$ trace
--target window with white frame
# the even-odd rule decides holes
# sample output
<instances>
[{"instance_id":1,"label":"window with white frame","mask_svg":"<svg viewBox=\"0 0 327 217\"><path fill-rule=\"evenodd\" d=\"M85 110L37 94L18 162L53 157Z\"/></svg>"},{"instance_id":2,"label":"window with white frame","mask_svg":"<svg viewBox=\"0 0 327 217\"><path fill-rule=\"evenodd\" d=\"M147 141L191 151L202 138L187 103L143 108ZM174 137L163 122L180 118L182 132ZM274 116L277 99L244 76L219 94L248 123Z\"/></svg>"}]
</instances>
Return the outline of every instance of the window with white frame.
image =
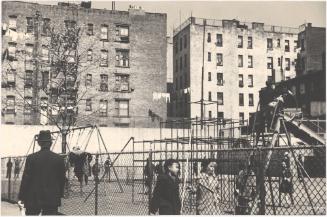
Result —
<instances>
[{"instance_id":1,"label":"window with white frame","mask_svg":"<svg viewBox=\"0 0 327 217\"><path fill-rule=\"evenodd\" d=\"M117 99L115 101L116 116L121 117L129 117L129 100Z\"/></svg>"},{"instance_id":2,"label":"window with white frame","mask_svg":"<svg viewBox=\"0 0 327 217\"><path fill-rule=\"evenodd\" d=\"M31 17L26 17L26 33L32 33L34 28L33 18Z\"/></svg>"},{"instance_id":3,"label":"window with white frame","mask_svg":"<svg viewBox=\"0 0 327 217\"><path fill-rule=\"evenodd\" d=\"M32 97L25 97L24 100L24 114L26 115L30 115L32 112Z\"/></svg>"},{"instance_id":4,"label":"window with white frame","mask_svg":"<svg viewBox=\"0 0 327 217\"><path fill-rule=\"evenodd\" d=\"M86 75L85 86L88 87L92 86L92 74L88 74Z\"/></svg>"},{"instance_id":5,"label":"window with white frame","mask_svg":"<svg viewBox=\"0 0 327 217\"><path fill-rule=\"evenodd\" d=\"M101 51L100 62L100 66L105 67L109 66L108 65L108 50L106 50L102 49Z\"/></svg>"},{"instance_id":6,"label":"window with white frame","mask_svg":"<svg viewBox=\"0 0 327 217\"><path fill-rule=\"evenodd\" d=\"M16 46L17 44L13 42L9 42L8 45L8 55L10 59L15 59L16 57Z\"/></svg>"},{"instance_id":7,"label":"window with white frame","mask_svg":"<svg viewBox=\"0 0 327 217\"><path fill-rule=\"evenodd\" d=\"M6 97L6 113L11 113L9 114L15 113L15 106L16 106L15 102L16 104L15 100L15 96L10 96L12 95Z\"/></svg>"},{"instance_id":8,"label":"window with white frame","mask_svg":"<svg viewBox=\"0 0 327 217\"><path fill-rule=\"evenodd\" d=\"M254 104L254 96L251 92L249 95L249 106L253 106Z\"/></svg>"},{"instance_id":9,"label":"window with white frame","mask_svg":"<svg viewBox=\"0 0 327 217\"><path fill-rule=\"evenodd\" d=\"M223 54L222 53L218 53L216 54L217 58L217 66L223 66Z\"/></svg>"},{"instance_id":10,"label":"window with white frame","mask_svg":"<svg viewBox=\"0 0 327 217\"><path fill-rule=\"evenodd\" d=\"M101 117L106 117L108 114L108 101L103 99L100 100L99 109L99 113Z\"/></svg>"},{"instance_id":11,"label":"window with white frame","mask_svg":"<svg viewBox=\"0 0 327 217\"><path fill-rule=\"evenodd\" d=\"M101 34L100 37L101 40L108 40L108 26L104 24L101 25L100 34Z\"/></svg>"},{"instance_id":12,"label":"window with white frame","mask_svg":"<svg viewBox=\"0 0 327 217\"><path fill-rule=\"evenodd\" d=\"M268 50L272 50L273 48L273 39L271 38L267 38L267 48Z\"/></svg>"},{"instance_id":13,"label":"window with white frame","mask_svg":"<svg viewBox=\"0 0 327 217\"><path fill-rule=\"evenodd\" d=\"M218 105L223 105L224 103L224 101L223 92L217 92L217 97Z\"/></svg>"},{"instance_id":14,"label":"window with white frame","mask_svg":"<svg viewBox=\"0 0 327 217\"><path fill-rule=\"evenodd\" d=\"M217 85L219 86L223 86L224 81L223 80L223 73L217 73Z\"/></svg>"},{"instance_id":15,"label":"window with white frame","mask_svg":"<svg viewBox=\"0 0 327 217\"><path fill-rule=\"evenodd\" d=\"M253 47L253 39L250 35L248 38L248 44L247 48L250 49L254 48Z\"/></svg>"},{"instance_id":16,"label":"window with white frame","mask_svg":"<svg viewBox=\"0 0 327 217\"><path fill-rule=\"evenodd\" d=\"M9 23L8 28L12 30L16 30L17 26L17 16L15 15L10 15L9 18Z\"/></svg>"},{"instance_id":17,"label":"window with white frame","mask_svg":"<svg viewBox=\"0 0 327 217\"><path fill-rule=\"evenodd\" d=\"M88 111L92 111L92 99L88 98L90 99L86 99L86 105L85 110Z\"/></svg>"},{"instance_id":18,"label":"window with white frame","mask_svg":"<svg viewBox=\"0 0 327 217\"><path fill-rule=\"evenodd\" d=\"M89 61L89 62L93 60L93 50L92 49L88 49L87 54L87 61Z\"/></svg>"},{"instance_id":19,"label":"window with white frame","mask_svg":"<svg viewBox=\"0 0 327 217\"><path fill-rule=\"evenodd\" d=\"M119 67L129 67L129 50L123 50L119 49L119 51L117 48L116 53L116 66Z\"/></svg>"},{"instance_id":20,"label":"window with white frame","mask_svg":"<svg viewBox=\"0 0 327 217\"><path fill-rule=\"evenodd\" d=\"M123 92L124 91L129 91L129 76L127 75L122 75L116 74L115 77L115 91Z\"/></svg>"},{"instance_id":21,"label":"window with white frame","mask_svg":"<svg viewBox=\"0 0 327 217\"><path fill-rule=\"evenodd\" d=\"M253 75L248 75L248 87L253 87Z\"/></svg>"},{"instance_id":22,"label":"window with white frame","mask_svg":"<svg viewBox=\"0 0 327 217\"><path fill-rule=\"evenodd\" d=\"M218 47L222 47L223 45L223 39L222 34L217 34L216 37L217 42L216 40L216 46Z\"/></svg>"},{"instance_id":23,"label":"window with white frame","mask_svg":"<svg viewBox=\"0 0 327 217\"><path fill-rule=\"evenodd\" d=\"M253 56L252 55L248 55L248 68L253 68Z\"/></svg>"},{"instance_id":24,"label":"window with white frame","mask_svg":"<svg viewBox=\"0 0 327 217\"><path fill-rule=\"evenodd\" d=\"M121 24L117 24L116 27L116 40L120 42L125 42L125 43L129 42L129 26L127 25Z\"/></svg>"}]
</instances>

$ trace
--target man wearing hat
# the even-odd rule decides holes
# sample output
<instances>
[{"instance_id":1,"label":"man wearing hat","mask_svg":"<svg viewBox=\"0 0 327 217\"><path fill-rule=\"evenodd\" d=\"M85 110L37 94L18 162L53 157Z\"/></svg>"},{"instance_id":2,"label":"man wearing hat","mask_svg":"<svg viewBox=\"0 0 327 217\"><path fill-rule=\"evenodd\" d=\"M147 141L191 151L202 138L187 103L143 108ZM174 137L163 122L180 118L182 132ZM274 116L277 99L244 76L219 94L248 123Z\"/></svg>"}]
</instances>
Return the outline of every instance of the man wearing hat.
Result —
<instances>
[{"instance_id":1,"label":"man wearing hat","mask_svg":"<svg viewBox=\"0 0 327 217\"><path fill-rule=\"evenodd\" d=\"M56 215L58 212L58 208L61 204L61 197L63 197L65 180L65 168L64 159L59 155L50 150L52 143L51 133L48 129L47 131L41 131L36 139L42 150L27 156L18 198L19 200L19 204L24 204L26 211L25 215L39 215L40 213L43 215Z\"/></svg>"}]
</instances>

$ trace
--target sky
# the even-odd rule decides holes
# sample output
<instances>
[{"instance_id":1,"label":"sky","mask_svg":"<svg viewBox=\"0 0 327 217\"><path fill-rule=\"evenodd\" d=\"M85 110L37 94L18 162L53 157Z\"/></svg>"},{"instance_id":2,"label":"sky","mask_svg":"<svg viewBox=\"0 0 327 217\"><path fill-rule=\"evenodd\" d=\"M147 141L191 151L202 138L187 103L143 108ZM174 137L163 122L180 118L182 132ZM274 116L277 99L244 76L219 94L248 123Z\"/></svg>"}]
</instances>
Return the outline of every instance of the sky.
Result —
<instances>
[{"instance_id":1,"label":"sky","mask_svg":"<svg viewBox=\"0 0 327 217\"><path fill-rule=\"evenodd\" d=\"M127 11L130 5L140 6L147 12L152 12L167 13L167 34L172 35L173 29L178 26L190 16L212 19L237 19L244 22L262 22L268 25L284 26L293 27L297 27L306 22L311 22L313 26L322 27L326 26L326 1L115 1L116 10L122 10ZM92 1L92 8L107 9L111 9L112 1ZM59 1L46 2L48 1L42 1L46 4L55 4ZM33 0L33 2L42 2Z\"/></svg>"}]
</instances>

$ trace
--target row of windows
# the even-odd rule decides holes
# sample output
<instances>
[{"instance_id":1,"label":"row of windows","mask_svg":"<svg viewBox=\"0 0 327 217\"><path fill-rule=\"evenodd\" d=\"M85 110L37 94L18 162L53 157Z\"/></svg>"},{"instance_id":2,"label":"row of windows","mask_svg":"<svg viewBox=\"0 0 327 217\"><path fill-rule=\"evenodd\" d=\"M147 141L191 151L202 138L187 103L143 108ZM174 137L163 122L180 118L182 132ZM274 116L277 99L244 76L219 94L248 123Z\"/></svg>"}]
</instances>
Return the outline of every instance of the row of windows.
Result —
<instances>
[{"instance_id":1,"label":"row of windows","mask_svg":"<svg viewBox=\"0 0 327 217\"><path fill-rule=\"evenodd\" d=\"M119 117L129 117L129 100L117 99L115 99L115 115ZM101 117L105 117L108 116L108 100L103 100L102 98L99 102L99 114ZM92 99L90 98L88 99L86 99L85 110L87 111L91 111L93 110Z\"/></svg>"},{"instance_id":2,"label":"row of windows","mask_svg":"<svg viewBox=\"0 0 327 217\"><path fill-rule=\"evenodd\" d=\"M129 91L129 75L115 75L115 82L114 91L124 92L125 91ZM101 75L100 76L100 91L108 91L108 75L103 74ZM86 77L85 82L85 86L87 87L91 87L92 85L92 74L87 74Z\"/></svg>"},{"instance_id":3,"label":"row of windows","mask_svg":"<svg viewBox=\"0 0 327 217\"><path fill-rule=\"evenodd\" d=\"M240 125L244 125L244 118L245 120L244 112L240 112L239 115L239 123ZM218 119L224 119L224 113L222 112L218 112ZM212 119L212 111L208 111L208 118L211 119ZM253 113L249 113L249 119L255 114Z\"/></svg>"},{"instance_id":4,"label":"row of windows","mask_svg":"<svg viewBox=\"0 0 327 217\"><path fill-rule=\"evenodd\" d=\"M116 35L115 41L124 42L126 43L129 42L129 25L127 24L116 24L115 27L115 37ZM45 35L49 35L50 31L51 31L50 22L51 20L48 18L43 18L42 21L41 34ZM34 31L36 18L30 17L26 17L26 32L29 33L33 33ZM108 25L104 24L101 24L100 29L100 39L103 40L108 40ZM9 28L13 30L17 30L17 16L13 15L12 15L10 16L9 17ZM94 35L94 26L91 22L87 24L87 29L86 34L90 36ZM68 28L75 28L76 26L76 21L70 20L65 20L65 27Z\"/></svg>"},{"instance_id":5,"label":"row of windows","mask_svg":"<svg viewBox=\"0 0 327 217\"><path fill-rule=\"evenodd\" d=\"M223 92L217 92L217 99L218 105L224 105L224 97ZM239 106L244 106L244 95L245 94L241 93L239 95ZM249 96L249 104L247 105L252 106L254 105L254 96L251 92L248 96ZM208 93L208 101L212 101L212 93L210 90Z\"/></svg>"},{"instance_id":6,"label":"row of windows","mask_svg":"<svg viewBox=\"0 0 327 217\"><path fill-rule=\"evenodd\" d=\"M272 66L274 66L273 61L273 57L267 57L267 69L271 69L275 68ZM291 66L291 61L290 58L285 58L285 70L288 71L289 71ZM279 67L283 67L283 65L284 65L282 61L283 59L279 57L278 58L278 65ZM295 62L292 63L294 66L295 64Z\"/></svg>"},{"instance_id":7,"label":"row of windows","mask_svg":"<svg viewBox=\"0 0 327 217\"><path fill-rule=\"evenodd\" d=\"M219 86L223 86L224 82L223 75L223 73L218 73L216 74L217 84ZM248 87L253 87L253 75L248 75ZM244 87L243 75L241 73L239 76L239 87ZM210 72L208 72L208 81L212 81L212 73Z\"/></svg>"},{"instance_id":8,"label":"row of windows","mask_svg":"<svg viewBox=\"0 0 327 217\"><path fill-rule=\"evenodd\" d=\"M274 45L273 40L272 38L267 38L267 49L269 50L273 50ZM285 40L284 43L284 51L286 52L290 52L290 40ZM280 48L281 46L281 41L282 40L278 39L276 41L276 48ZM296 39L294 42L295 45L293 50L295 53L298 46L298 42Z\"/></svg>"}]
</instances>

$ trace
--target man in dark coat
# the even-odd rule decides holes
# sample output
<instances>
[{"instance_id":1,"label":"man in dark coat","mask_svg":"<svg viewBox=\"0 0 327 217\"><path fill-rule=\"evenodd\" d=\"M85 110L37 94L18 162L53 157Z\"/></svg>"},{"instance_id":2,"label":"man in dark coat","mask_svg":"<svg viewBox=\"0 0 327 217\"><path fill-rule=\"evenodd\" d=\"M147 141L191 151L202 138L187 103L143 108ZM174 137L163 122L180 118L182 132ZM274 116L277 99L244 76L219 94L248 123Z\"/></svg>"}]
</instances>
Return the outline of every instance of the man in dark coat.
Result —
<instances>
[{"instance_id":1,"label":"man in dark coat","mask_svg":"<svg viewBox=\"0 0 327 217\"><path fill-rule=\"evenodd\" d=\"M170 159L166 161L164 166L166 173L158 176L158 179L153 193L153 197L150 203L150 212L154 214L159 208L159 215L179 215L181 210L181 203L179 195L179 182L178 178L179 166L178 160Z\"/></svg>"},{"instance_id":2,"label":"man in dark coat","mask_svg":"<svg viewBox=\"0 0 327 217\"><path fill-rule=\"evenodd\" d=\"M37 139L38 143L41 147L41 150L37 152L27 156L18 198L19 200L19 204L24 204L26 211L25 215L38 215L42 212L42 215L56 215L58 212L58 208L61 204L61 199L64 193L65 177L65 168L64 159L59 155L49 150L50 149L52 142L50 131L40 131Z\"/></svg>"},{"instance_id":3,"label":"man in dark coat","mask_svg":"<svg viewBox=\"0 0 327 217\"><path fill-rule=\"evenodd\" d=\"M12 170L13 164L11 160L11 159L10 157L6 165L7 167L7 171L6 178L10 179L11 177Z\"/></svg>"}]
</instances>

